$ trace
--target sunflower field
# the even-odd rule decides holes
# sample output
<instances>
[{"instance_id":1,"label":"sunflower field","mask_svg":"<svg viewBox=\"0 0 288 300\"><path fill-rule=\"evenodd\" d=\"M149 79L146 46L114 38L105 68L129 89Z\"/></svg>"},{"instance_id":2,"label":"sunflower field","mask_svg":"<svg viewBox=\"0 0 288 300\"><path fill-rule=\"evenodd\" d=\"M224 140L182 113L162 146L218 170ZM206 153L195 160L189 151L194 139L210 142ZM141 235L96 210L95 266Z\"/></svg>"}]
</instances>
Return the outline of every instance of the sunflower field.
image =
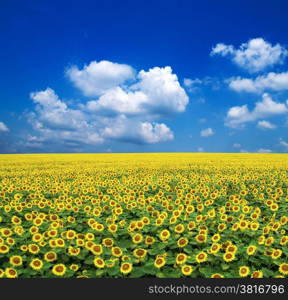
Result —
<instances>
[{"instance_id":1,"label":"sunflower field","mask_svg":"<svg viewBox=\"0 0 288 300\"><path fill-rule=\"evenodd\" d=\"M23 277L59 278L64 277L90 278L103 277L159 277L164 278L195 277L233 278L240 277L288 277L288 156L284 154L252 154L148 153L144 154L54 154L0 155L0 277L10 278Z\"/></svg>"}]
</instances>

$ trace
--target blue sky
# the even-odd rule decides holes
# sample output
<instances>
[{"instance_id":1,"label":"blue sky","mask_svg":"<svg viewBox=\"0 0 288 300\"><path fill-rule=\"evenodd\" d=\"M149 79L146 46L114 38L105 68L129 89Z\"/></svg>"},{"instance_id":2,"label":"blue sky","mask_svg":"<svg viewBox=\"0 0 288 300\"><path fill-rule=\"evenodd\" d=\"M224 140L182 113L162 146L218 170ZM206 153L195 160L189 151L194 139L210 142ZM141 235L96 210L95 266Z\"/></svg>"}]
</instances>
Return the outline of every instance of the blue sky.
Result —
<instances>
[{"instance_id":1,"label":"blue sky","mask_svg":"<svg viewBox=\"0 0 288 300\"><path fill-rule=\"evenodd\" d=\"M0 67L0 153L73 152L276 152L284 153L288 151L288 72L287 1L180 1L42 1L2 1L0 5L0 30L1 34Z\"/></svg>"}]
</instances>

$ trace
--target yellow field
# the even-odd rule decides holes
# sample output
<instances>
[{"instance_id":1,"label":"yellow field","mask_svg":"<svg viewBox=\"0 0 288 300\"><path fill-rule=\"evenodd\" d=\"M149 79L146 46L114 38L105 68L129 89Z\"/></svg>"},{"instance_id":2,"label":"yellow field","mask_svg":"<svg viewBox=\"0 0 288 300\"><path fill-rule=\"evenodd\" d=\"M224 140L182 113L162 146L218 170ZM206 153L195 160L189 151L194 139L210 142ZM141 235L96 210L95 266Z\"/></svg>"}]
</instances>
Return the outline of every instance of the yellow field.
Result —
<instances>
[{"instance_id":1,"label":"yellow field","mask_svg":"<svg viewBox=\"0 0 288 300\"><path fill-rule=\"evenodd\" d=\"M60 154L0 155L0 277L172 277L288 277L288 156L284 154L204 154L150 153L144 154Z\"/></svg>"}]
</instances>

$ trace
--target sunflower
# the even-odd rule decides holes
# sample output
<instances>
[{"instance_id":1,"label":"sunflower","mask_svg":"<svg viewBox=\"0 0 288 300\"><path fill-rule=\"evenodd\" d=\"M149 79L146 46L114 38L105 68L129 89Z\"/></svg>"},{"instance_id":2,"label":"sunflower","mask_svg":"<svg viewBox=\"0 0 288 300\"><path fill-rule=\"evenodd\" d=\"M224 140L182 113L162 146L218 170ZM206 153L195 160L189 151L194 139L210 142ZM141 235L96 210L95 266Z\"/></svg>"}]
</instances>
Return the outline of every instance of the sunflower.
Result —
<instances>
[{"instance_id":1,"label":"sunflower","mask_svg":"<svg viewBox=\"0 0 288 300\"><path fill-rule=\"evenodd\" d=\"M253 221L250 225L250 229L254 231L257 231L260 225L259 223L254 221L254 223Z\"/></svg>"},{"instance_id":2,"label":"sunflower","mask_svg":"<svg viewBox=\"0 0 288 300\"><path fill-rule=\"evenodd\" d=\"M57 238L56 241L56 246L60 248L64 248L65 246L65 241L61 238Z\"/></svg>"},{"instance_id":3,"label":"sunflower","mask_svg":"<svg viewBox=\"0 0 288 300\"><path fill-rule=\"evenodd\" d=\"M187 226L188 230L190 230L190 231L194 229L196 227L196 223L194 221L190 221Z\"/></svg>"},{"instance_id":4,"label":"sunflower","mask_svg":"<svg viewBox=\"0 0 288 300\"><path fill-rule=\"evenodd\" d=\"M33 242L41 242L39 241L43 240L43 235L39 233L34 233L36 234L33 234L32 238Z\"/></svg>"},{"instance_id":5,"label":"sunflower","mask_svg":"<svg viewBox=\"0 0 288 300\"><path fill-rule=\"evenodd\" d=\"M93 241L95 238L94 234L92 233L89 233L85 234L85 239L89 241Z\"/></svg>"},{"instance_id":6,"label":"sunflower","mask_svg":"<svg viewBox=\"0 0 288 300\"><path fill-rule=\"evenodd\" d=\"M112 233L118 232L117 231L118 227L116 224L110 224L108 227L108 231Z\"/></svg>"},{"instance_id":7,"label":"sunflower","mask_svg":"<svg viewBox=\"0 0 288 300\"><path fill-rule=\"evenodd\" d=\"M265 243L266 239L264 235L261 235L258 239L258 243L259 245L263 245Z\"/></svg>"},{"instance_id":8,"label":"sunflower","mask_svg":"<svg viewBox=\"0 0 288 300\"><path fill-rule=\"evenodd\" d=\"M76 238L76 232L73 230L68 230L66 233L66 237L68 240L72 240Z\"/></svg>"},{"instance_id":9,"label":"sunflower","mask_svg":"<svg viewBox=\"0 0 288 300\"><path fill-rule=\"evenodd\" d=\"M0 269L0 278L3 278L5 274L5 271L2 269Z\"/></svg>"},{"instance_id":10,"label":"sunflower","mask_svg":"<svg viewBox=\"0 0 288 300\"><path fill-rule=\"evenodd\" d=\"M31 268L33 268L35 270L40 270L43 266L43 261L37 258L35 259L34 259L29 263L31 264L29 264Z\"/></svg>"},{"instance_id":11,"label":"sunflower","mask_svg":"<svg viewBox=\"0 0 288 300\"><path fill-rule=\"evenodd\" d=\"M269 247L270 246L274 243L275 240L274 237L271 236L267 238L265 242L265 246Z\"/></svg>"},{"instance_id":12,"label":"sunflower","mask_svg":"<svg viewBox=\"0 0 288 300\"><path fill-rule=\"evenodd\" d=\"M52 262L56 260L57 260L57 253L56 253L53 251L48 251L50 252L46 252L44 255L44 260L48 262Z\"/></svg>"},{"instance_id":13,"label":"sunflower","mask_svg":"<svg viewBox=\"0 0 288 300\"><path fill-rule=\"evenodd\" d=\"M82 247L86 244L85 243L84 239L77 238L76 241L76 245L80 247Z\"/></svg>"},{"instance_id":14,"label":"sunflower","mask_svg":"<svg viewBox=\"0 0 288 300\"><path fill-rule=\"evenodd\" d=\"M226 248L226 252L235 253L236 253L238 248L236 248L238 247L234 245L230 245Z\"/></svg>"},{"instance_id":15,"label":"sunflower","mask_svg":"<svg viewBox=\"0 0 288 300\"><path fill-rule=\"evenodd\" d=\"M8 228L3 228L0 230L0 234L1 233L3 237L8 237L12 235L14 233Z\"/></svg>"},{"instance_id":16,"label":"sunflower","mask_svg":"<svg viewBox=\"0 0 288 300\"><path fill-rule=\"evenodd\" d=\"M210 250L212 254L216 254L221 248L221 244L217 243L213 243L210 248Z\"/></svg>"},{"instance_id":17,"label":"sunflower","mask_svg":"<svg viewBox=\"0 0 288 300\"><path fill-rule=\"evenodd\" d=\"M220 234L214 234L212 237L212 241L214 242L218 242L221 238Z\"/></svg>"},{"instance_id":18,"label":"sunflower","mask_svg":"<svg viewBox=\"0 0 288 300\"><path fill-rule=\"evenodd\" d=\"M207 260L208 256L206 252L202 251L196 255L196 261L199 263L205 262Z\"/></svg>"},{"instance_id":19,"label":"sunflower","mask_svg":"<svg viewBox=\"0 0 288 300\"><path fill-rule=\"evenodd\" d=\"M28 251L28 246L26 245L21 245L20 248L21 251L24 252ZM0 248L0 252L1 254L1 250Z\"/></svg>"},{"instance_id":20,"label":"sunflower","mask_svg":"<svg viewBox=\"0 0 288 300\"><path fill-rule=\"evenodd\" d=\"M69 269L75 272L77 272L79 269L79 265L75 264L71 264L69 267Z\"/></svg>"},{"instance_id":21,"label":"sunflower","mask_svg":"<svg viewBox=\"0 0 288 300\"><path fill-rule=\"evenodd\" d=\"M239 275L242 277L246 277L248 276L250 272L250 268L247 266L241 266L239 269Z\"/></svg>"},{"instance_id":22,"label":"sunflower","mask_svg":"<svg viewBox=\"0 0 288 300\"><path fill-rule=\"evenodd\" d=\"M12 268L6 268L5 271L5 276L8 278L16 278L18 276L17 271L16 269Z\"/></svg>"},{"instance_id":23,"label":"sunflower","mask_svg":"<svg viewBox=\"0 0 288 300\"><path fill-rule=\"evenodd\" d=\"M119 247L112 247L111 252L113 256L117 257L121 257L123 254L122 249Z\"/></svg>"},{"instance_id":24,"label":"sunflower","mask_svg":"<svg viewBox=\"0 0 288 300\"><path fill-rule=\"evenodd\" d=\"M234 223L231 228L231 231L235 232L236 231L237 231L239 227L239 223L237 222L238 223Z\"/></svg>"},{"instance_id":25,"label":"sunflower","mask_svg":"<svg viewBox=\"0 0 288 300\"><path fill-rule=\"evenodd\" d=\"M270 207L270 210L274 212L275 212L276 210L277 212L279 207L277 203L273 203Z\"/></svg>"},{"instance_id":26,"label":"sunflower","mask_svg":"<svg viewBox=\"0 0 288 300\"><path fill-rule=\"evenodd\" d=\"M13 238L9 237L6 239L6 243L11 246L13 246L15 244L15 240Z\"/></svg>"},{"instance_id":27,"label":"sunflower","mask_svg":"<svg viewBox=\"0 0 288 300\"><path fill-rule=\"evenodd\" d=\"M38 245L34 244L29 244L28 247L28 251L32 254L38 254L40 251L40 247Z\"/></svg>"},{"instance_id":28,"label":"sunflower","mask_svg":"<svg viewBox=\"0 0 288 300\"><path fill-rule=\"evenodd\" d=\"M246 253L249 255L254 255L257 249L258 248L254 245L249 245L246 250Z\"/></svg>"},{"instance_id":29,"label":"sunflower","mask_svg":"<svg viewBox=\"0 0 288 300\"><path fill-rule=\"evenodd\" d=\"M113 239L109 238L104 238L102 242L102 243L104 246L109 248L113 246L114 242Z\"/></svg>"},{"instance_id":30,"label":"sunflower","mask_svg":"<svg viewBox=\"0 0 288 300\"><path fill-rule=\"evenodd\" d=\"M282 250L278 249L273 249L271 257L273 258L271 259L276 259L280 258L282 254Z\"/></svg>"},{"instance_id":31,"label":"sunflower","mask_svg":"<svg viewBox=\"0 0 288 300\"><path fill-rule=\"evenodd\" d=\"M92 253L97 256L101 255L103 252L103 248L101 244L94 244L89 248Z\"/></svg>"},{"instance_id":32,"label":"sunflower","mask_svg":"<svg viewBox=\"0 0 288 300\"><path fill-rule=\"evenodd\" d=\"M200 234L196 235L195 239L197 243L205 243L207 241L207 237L206 234Z\"/></svg>"},{"instance_id":33,"label":"sunflower","mask_svg":"<svg viewBox=\"0 0 288 300\"><path fill-rule=\"evenodd\" d=\"M171 235L169 231L170 230L165 229L161 231L159 235L159 236L162 241L167 241L165 240L169 239L170 235Z\"/></svg>"},{"instance_id":34,"label":"sunflower","mask_svg":"<svg viewBox=\"0 0 288 300\"><path fill-rule=\"evenodd\" d=\"M78 256L79 255L81 250L79 249L81 248L77 248L69 246L68 249L68 253L72 256Z\"/></svg>"},{"instance_id":35,"label":"sunflower","mask_svg":"<svg viewBox=\"0 0 288 300\"><path fill-rule=\"evenodd\" d=\"M219 273L215 273L211 275L211 278L224 278L224 275L223 275Z\"/></svg>"},{"instance_id":36,"label":"sunflower","mask_svg":"<svg viewBox=\"0 0 288 300\"><path fill-rule=\"evenodd\" d=\"M52 273L57 276L63 276L66 272L66 266L63 264L57 264L55 265L54 265L52 269Z\"/></svg>"},{"instance_id":37,"label":"sunflower","mask_svg":"<svg viewBox=\"0 0 288 300\"><path fill-rule=\"evenodd\" d=\"M224 261L226 262L230 262L234 260L235 258L235 254L234 253L226 252L223 256Z\"/></svg>"},{"instance_id":38,"label":"sunflower","mask_svg":"<svg viewBox=\"0 0 288 300\"><path fill-rule=\"evenodd\" d=\"M241 222L240 220L239 227L241 231L242 229L242 231L246 229L248 226L248 222L244 220L242 220Z\"/></svg>"},{"instance_id":39,"label":"sunflower","mask_svg":"<svg viewBox=\"0 0 288 300\"><path fill-rule=\"evenodd\" d=\"M87 250L91 250L91 248L96 244L92 241L86 241L85 243L85 247Z\"/></svg>"},{"instance_id":40,"label":"sunflower","mask_svg":"<svg viewBox=\"0 0 288 300\"><path fill-rule=\"evenodd\" d=\"M280 263L279 270L279 271L281 274L288 275L288 264L286 263L282 263L281 265Z\"/></svg>"},{"instance_id":41,"label":"sunflower","mask_svg":"<svg viewBox=\"0 0 288 300\"><path fill-rule=\"evenodd\" d=\"M20 225L22 222L21 218L19 218L16 216L12 216L11 221L14 225Z\"/></svg>"},{"instance_id":42,"label":"sunflower","mask_svg":"<svg viewBox=\"0 0 288 300\"><path fill-rule=\"evenodd\" d=\"M254 271L251 275L251 278L263 278L263 272L259 270L256 270L258 271Z\"/></svg>"},{"instance_id":43,"label":"sunflower","mask_svg":"<svg viewBox=\"0 0 288 300\"><path fill-rule=\"evenodd\" d=\"M142 248L137 248L139 249L134 249L133 254L135 257L143 259L141 258L144 258L147 254L147 250Z\"/></svg>"},{"instance_id":44,"label":"sunflower","mask_svg":"<svg viewBox=\"0 0 288 300\"><path fill-rule=\"evenodd\" d=\"M95 257L93 262L95 266L95 267L99 268L103 268L105 267L105 263L103 259L99 257Z\"/></svg>"},{"instance_id":45,"label":"sunflower","mask_svg":"<svg viewBox=\"0 0 288 300\"><path fill-rule=\"evenodd\" d=\"M182 233L183 232L185 228L183 224L177 224L179 225L175 226L174 231L177 233Z\"/></svg>"},{"instance_id":46,"label":"sunflower","mask_svg":"<svg viewBox=\"0 0 288 300\"><path fill-rule=\"evenodd\" d=\"M178 253L180 254L177 254L176 259L176 264L183 264L187 261L187 257L188 258L186 254L182 253Z\"/></svg>"},{"instance_id":47,"label":"sunflower","mask_svg":"<svg viewBox=\"0 0 288 300\"><path fill-rule=\"evenodd\" d=\"M43 220L40 218L36 217L33 221L33 223L34 225L39 227L43 224Z\"/></svg>"},{"instance_id":48,"label":"sunflower","mask_svg":"<svg viewBox=\"0 0 288 300\"><path fill-rule=\"evenodd\" d=\"M131 272L133 267L131 263L127 262L123 262L121 265L120 270L121 273L126 274L130 273Z\"/></svg>"},{"instance_id":49,"label":"sunflower","mask_svg":"<svg viewBox=\"0 0 288 300\"><path fill-rule=\"evenodd\" d=\"M166 264L166 260L164 256L157 256L155 260L154 261L154 265L156 268L160 268L164 266Z\"/></svg>"},{"instance_id":50,"label":"sunflower","mask_svg":"<svg viewBox=\"0 0 288 300\"><path fill-rule=\"evenodd\" d=\"M282 246L287 244L288 242L288 236L282 236L280 240L280 245L282 245Z\"/></svg>"},{"instance_id":51,"label":"sunflower","mask_svg":"<svg viewBox=\"0 0 288 300\"><path fill-rule=\"evenodd\" d=\"M9 252L10 248L6 245L2 244L4 245L0 245L0 254L5 254Z\"/></svg>"},{"instance_id":52,"label":"sunflower","mask_svg":"<svg viewBox=\"0 0 288 300\"><path fill-rule=\"evenodd\" d=\"M187 246L188 244L188 239L184 237L181 237L177 242L177 244L179 248L183 248Z\"/></svg>"},{"instance_id":53,"label":"sunflower","mask_svg":"<svg viewBox=\"0 0 288 300\"><path fill-rule=\"evenodd\" d=\"M194 271L193 270L192 266L188 265L184 265L181 267L181 271L183 275L187 276L192 275L190 274Z\"/></svg>"},{"instance_id":54,"label":"sunflower","mask_svg":"<svg viewBox=\"0 0 288 300\"><path fill-rule=\"evenodd\" d=\"M227 225L223 223L222 223L220 224L219 224L217 228L219 232L220 232L224 231L227 227Z\"/></svg>"},{"instance_id":55,"label":"sunflower","mask_svg":"<svg viewBox=\"0 0 288 300\"><path fill-rule=\"evenodd\" d=\"M23 261L21 256L11 256L9 260L9 263L13 266L15 267L20 266L22 265Z\"/></svg>"},{"instance_id":56,"label":"sunflower","mask_svg":"<svg viewBox=\"0 0 288 300\"><path fill-rule=\"evenodd\" d=\"M147 245L151 245L155 243L155 238L150 236L147 236L145 239L145 244Z\"/></svg>"},{"instance_id":57,"label":"sunflower","mask_svg":"<svg viewBox=\"0 0 288 300\"><path fill-rule=\"evenodd\" d=\"M94 227L92 228L99 232L102 232L104 229L105 228L103 224L97 223L99 224L94 223L92 227Z\"/></svg>"}]
</instances>

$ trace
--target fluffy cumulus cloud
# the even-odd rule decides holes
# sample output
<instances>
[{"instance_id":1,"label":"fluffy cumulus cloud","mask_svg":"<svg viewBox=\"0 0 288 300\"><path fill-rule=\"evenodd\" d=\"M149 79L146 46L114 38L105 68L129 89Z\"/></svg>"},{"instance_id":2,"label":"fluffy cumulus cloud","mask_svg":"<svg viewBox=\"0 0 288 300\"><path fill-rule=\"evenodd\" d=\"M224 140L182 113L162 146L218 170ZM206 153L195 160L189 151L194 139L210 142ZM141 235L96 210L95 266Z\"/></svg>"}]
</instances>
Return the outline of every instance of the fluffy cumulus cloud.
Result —
<instances>
[{"instance_id":1,"label":"fluffy cumulus cloud","mask_svg":"<svg viewBox=\"0 0 288 300\"><path fill-rule=\"evenodd\" d=\"M288 112L288 108L285 103L281 103L274 101L266 92L262 96L262 100L258 102L257 101L253 110L249 110L248 105L236 106L232 107L228 110L225 125L234 128L243 128L244 124L248 122L254 121L260 119L270 117L276 115L286 114Z\"/></svg>"},{"instance_id":2,"label":"fluffy cumulus cloud","mask_svg":"<svg viewBox=\"0 0 288 300\"><path fill-rule=\"evenodd\" d=\"M161 123L140 122L136 122L132 120L127 119L124 115L120 115L117 119L115 119L102 130L102 136L109 139L135 143L140 144L153 144L173 140L174 137L172 132L165 124Z\"/></svg>"},{"instance_id":3,"label":"fluffy cumulus cloud","mask_svg":"<svg viewBox=\"0 0 288 300\"><path fill-rule=\"evenodd\" d=\"M67 74L75 86L88 96L87 101L78 105L64 99L60 99L53 89L49 88L41 91L32 92L30 96L35 105L35 109L27 115L36 133L27 137L26 143L39 147L49 141L58 142L75 147L82 144L91 145L96 145L104 143L109 140L114 140L139 144L154 144L173 140L174 136L170 128L158 120L184 111L189 101L184 89L179 84L177 76L173 73L171 67L160 68L156 67L147 71L141 70L137 75L132 67L106 61L90 63L81 70L75 66L67 70Z\"/></svg>"},{"instance_id":4,"label":"fluffy cumulus cloud","mask_svg":"<svg viewBox=\"0 0 288 300\"><path fill-rule=\"evenodd\" d=\"M0 132L5 132L9 131L8 127L4 124L6 123L0 122Z\"/></svg>"},{"instance_id":5,"label":"fluffy cumulus cloud","mask_svg":"<svg viewBox=\"0 0 288 300\"><path fill-rule=\"evenodd\" d=\"M214 132L212 128L208 128L203 130L200 132L201 137L208 137L214 135Z\"/></svg>"},{"instance_id":6,"label":"fluffy cumulus cloud","mask_svg":"<svg viewBox=\"0 0 288 300\"><path fill-rule=\"evenodd\" d=\"M89 96L98 96L103 94L108 90L121 84L130 79L134 79L134 71L132 67L128 65L116 63L104 60L99 62L93 61L88 65L84 65L83 69L79 69L76 65L71 67L66 70L66 74L75 85L78 88L82 91L84 95Z\"/></svg>"},{"instance_id":7,"label":"fluffy cumulus cloud","mask_svg":"<svg viewBox=\"0 0 288 300\"><path fill-rule=\"evenodd\" d=\"M137 76L137 82L125 87L119 86L115 87L108 90L96 100L88 101L87 106L88 110L94 112L107 112L119 114L138 115L150 115L153 119L156 116L164 116L168 114L179 113L184 111L189 101L188 97L184 90L180 85L177 76L172 73L171 67L166 67L162 68L156 67L147 71L141 70Z\"/></svg>"},{"instance_id":8,"label":"fluffy cumulus cloud","mask_svg":"<svg viewBox=\"0 0 288 300\"><path fill-rule=\"evenodd\" d=\"M57 96L55 92L50 88L42 91L33 92L29 95L36 105L35 111L31 112L28 116L29 120L32 124L39 136L34 136L34 142L41 142L50 140L71 143L97 144L102 142L104 140L99 135L93 122L90 122L85 113L78 109L69 108L67 104Z\"/></svg>"},{"instance_id":9,"label":"fluffy cumulus cloud","mask_svg":"<svg viewBox=\"0 0 288 300\"><path fill-rule=\"evenodd\" d=\"M275 125L270 122L265 120L260 120L262 121L258 121L257 126L258 128L263 129L276 129L276 125Z\"/></svg>"},{"instance_id":10,"label":"fluffy cumulus cloud","mask_svg":"<svg viewBox=\"0 0 288 300\"><path fill-rule=\"evenodd\" d=\"M268 74L264 75L258 76L254 79L237 77L238 78L233 78L229 80L229 87L233 90L237 92L260 93L266 90L277 91L283 91L288 90L288 72L284 72L280 73L269 72Z\"/></svg>"},{"instance_id":11,"label":"fluffy cumulus cloud","mask_svg":"<svg viewBox=\"0 0 288 300\"><path fill-rule=\"evenodd\" d=\"M244 69L252 73L260 71L274 65L283 63L284 59L288 54L288 51L284 47L277 43L278 44L273 45L262 38L254 38L245 43L241 44L238 49L231 45L227 45L222 43L218 43L215 47L212 48L211 54L212 56L217 55L230 57L235 64Z\"/></svg>"}]
</instances>

